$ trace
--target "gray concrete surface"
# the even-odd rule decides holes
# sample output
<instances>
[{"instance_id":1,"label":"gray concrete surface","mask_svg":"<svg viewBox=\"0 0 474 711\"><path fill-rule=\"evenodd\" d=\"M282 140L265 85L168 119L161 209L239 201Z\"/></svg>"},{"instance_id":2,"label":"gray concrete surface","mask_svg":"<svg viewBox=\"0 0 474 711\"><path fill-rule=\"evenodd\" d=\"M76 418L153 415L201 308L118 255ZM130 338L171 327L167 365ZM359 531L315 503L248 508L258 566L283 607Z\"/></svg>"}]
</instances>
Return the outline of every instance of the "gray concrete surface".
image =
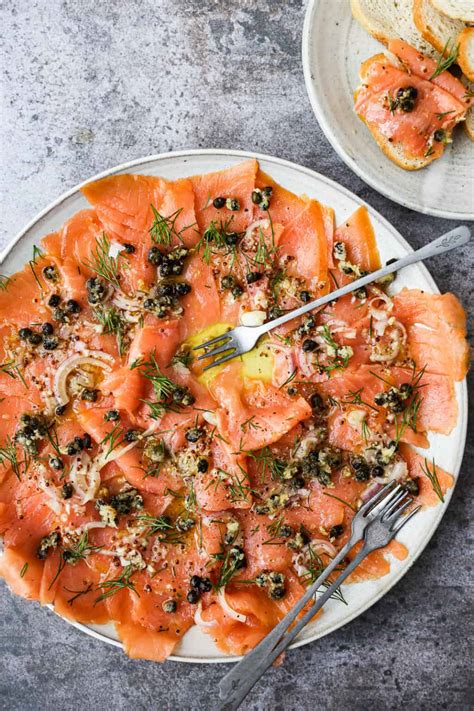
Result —
<instances>
[{"instance_id":1,"label":"gray concrete surface","mask_svg":"<svg viewBox=\"0 0 474 711\"><path fill-rule=\"evenodd\" d=\"M334 153L314 118L305 91L300 59L300 40L305 7L299 0L44 0L4 0L0 2L2 114L0 132L1 246L55 196L92 174L124 161L157 152L193 147L223 147L249 149L284 157L318 170L356 192L388 218L417 247L453 225L446 221L413 213L383 198L357 178ZM468 709L472 674L472 532L469 528L472 497L468 476L473 464L472 428L461 476L450 506L428 549L397 587L364 615L329 637L289 654L283 667L271 671L249 697L245 708L279 711L294 709ZM158 665L128 660L120 651L84 636L46 610L11 595L0 587L0 709L31 709L211 709L217 683L227 666ZM472 313L473 250L435 261L430 268L440 287L457 293Z\"/></svg>"}]
</instances>

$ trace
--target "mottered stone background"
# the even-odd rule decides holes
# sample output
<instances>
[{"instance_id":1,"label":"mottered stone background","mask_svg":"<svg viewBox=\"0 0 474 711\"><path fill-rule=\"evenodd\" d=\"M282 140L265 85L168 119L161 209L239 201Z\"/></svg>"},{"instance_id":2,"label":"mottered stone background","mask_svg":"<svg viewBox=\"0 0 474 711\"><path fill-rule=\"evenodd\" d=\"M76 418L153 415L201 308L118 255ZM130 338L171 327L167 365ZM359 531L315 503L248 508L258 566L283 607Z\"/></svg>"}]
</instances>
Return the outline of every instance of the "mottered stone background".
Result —
<instances>
[{"instance_id":1,"label":"mottered stone background","mask_svg":"<svg viewBox=\"0 0 474 711\"><path fill-rule=\"evenodd\" d=\"M1 0L0 239L0 248L45 205L78 182L113 165L149 154L185 148L239 148L277 155L315 169L352 190L387 217L416 248L455 224L421 215L394 204L364 184L334 153L312 114L303 80L300 51L304 6L297 0ZM324 709L468 709L472 675L472 564L469 523L472 495L468 476L473 465L472 427L460 479L447 513L427 549L395 589L355 621L326 638L290 653L283 667L271 670L248 697L244 708L278 711ZM82 634L40 606L12 597L3 584L0 588L0 709L160 709L207 710L215 705L214 689L227 667L152 663L129 660L118 650ZM430 268L441 290L453 290L473 312L473 248L432 261Z\"/></svg>"}]
</instances>

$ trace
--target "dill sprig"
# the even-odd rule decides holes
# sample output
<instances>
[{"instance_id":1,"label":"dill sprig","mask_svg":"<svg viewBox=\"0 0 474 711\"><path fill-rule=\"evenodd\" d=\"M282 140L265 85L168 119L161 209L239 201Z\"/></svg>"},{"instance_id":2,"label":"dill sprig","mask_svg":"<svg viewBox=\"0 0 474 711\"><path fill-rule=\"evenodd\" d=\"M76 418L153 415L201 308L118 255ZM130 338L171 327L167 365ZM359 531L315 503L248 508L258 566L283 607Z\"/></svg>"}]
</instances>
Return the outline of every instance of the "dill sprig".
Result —
<instances>
[{"instance_id":1,"label":"dill sprig","mask_svg":"<svg viewBox=\"0 0 474 711\"><path fill-rule=\"evenodd\" d=\"M125 351L124 337L125 333L125 322L120 313L114 306L110 307L102 307L93 310L93 314L102 327L104 334L115 334L117 342L117 347L121 356Z\"/></svg>"},{"instance_id":2,"label":"dill sprig","mask_svg":"<svg viewBox=\"0 0 474 711\"><path fill-rule=\"evenodd\" d=\"M14 379L18 378L26 388L28 387L19 366L14 360L0 364L0 372L5 374Z\"/></svg>"},{"instance_id":3,"label":"dill sprig","mask_svg":"<svg viewBox=\"0 0 474 711\"><path fill-rule=\"evenodd\" d=\"M206 264L210 264L211 255L216 253L216 250L227 247L225 237L233 218L231 218L223 224L221 220L219 227L215 220L211 220L209 225L196 245L196 249L199 254L202 251L202 259Z\"/></svg>"},{"instance_id":4,"label":"dill sprig","mask_svg":"<svg viewBox=\"0 0 474 711\"><path fill-rule=\"evenodd\" d=\"M149 231L152 241L158 244L169 246L172 241L172 237L175 236L182 242L181 233L176 231L175 223L177 219L183 210L183 208L180 208L167 217L160 214L154 205L151 203L151 207L154 217L152 225Z\"/></svg>"},{"instance_id":5,"label":"dill sprig","mask_svg":"<svg viewBox=\"0 0 474 711\"><path fill-rule=\"evenodd\" d=\"M256 463L261 466L261 471L263 477L268 470L272 479L280 479L286 467L286 463L274 455L270 448L267 446L258 451L246 450L241 450L241 452L250 458Z\"/></svg>"},{"instance_id":6,"label":"dill sprig","mask_svg":"<svg viewBox=\"0 0 474 711\"><path fill-rule=\"evenodd\" d=\"M123 435L124 431L120 424L116 424L110 432L107 433L100 443L100 445L104 450L107 446L105 457L107 459L113 451L123 443L124 443Z\"/></svg>"},{"instance_id":7,"label":"dill sprig","mask_svg":"<svg viewBox=\"0 0 474 711\"><path fill-rule=\"evenodd\" d=\"M74 565L80 560L84 560L89 553L101 550L104 546L94 546L89 544L89 531L86 529L79 538L77 542L68 547L65 548L62 555L63 559L66 563Z\"/></svg>"},{"instance_id":8,"label":"dill sprig","mask_svg":"<svg viewBox=\"0 0 474 711\"><path fill-rule=\"evenodd\" d=\"M42 258L44 256L42 251L35 245L33 245L33 257L28 263L34 277L41 291L43 290L42 284L38 277L34 268L37 264L38 258Z\"/></svg>"},{"instance_id":9,"label":"dill sprig","mask_svg":"<svg viewBox=\"0 0 474 711\"><path fill-rule=\"evenodd\" d=\"M295 378L298 372L298 367L296 366L292 372L284 382L279 386L279 390L283 389L283 388L291 383Z\"/></svg>"},{"instance_id":10,"label":"dill sprig","mask_svg":"<svg viewBox=\"0 0 474 711\"><path fill-rule=\"evenodd\" d=\"M182 532L178 532L167 516L161 516L155 517L149 514L144 514L136 518L136 520L142 522L146 529L146 536L157 535L158 540L163 544L178 545L184 542Z\"/></svg>"},{"instance_id":11,"label":"dill sprig","mask_svg":"<svg viewBox=\"0 0 474 711\"><path fill-rule=\"evenodd\" d=\"M64 587L67 592L74 593L72 597L67 600L67 603L72 606L75 600L84 595L87 594L93 590L93 584L89 583L81 590L74 590Z\"/></svg>"},{"instance_id":12,"label":"dill sprig","mask_svg":"<svg viewBox=\"0 0 474 711\"><path fill-rule=\"evenodd\" d=\"M341 498L333 494L331 494L327 492L323 492L323 495L327 496L336 500L343 504L355 512L357 510L354 504L352 504Z\"/></svg>"},{"instance_id":13,"label":"dill sprig","mask_svg":"<svg viewBox=\"0 0 474 711\"><path fill-rule=\"evenodd\" d=\"M5 275L1 274L0 275L0 291L6 291L9 283L10 283L11 279L11 278Z\"/></svg>"},{"instance_id":14,"label":"dill sprig","mask_svg":"<svg viewBox=\"0 0 474 711\"><path fill-rule=\"evenodd\" d=\"M169 378L163 374L156 359L155 352L152 352L147 360L140 358L132 363L130 367L131 370L139 368L142 375L152 383L153 389L158 401L162 401L171 396L176 388L176 384Z\"/></svg>"},{"instance_id":15,"label":"dill sprig","mask_svg":"<svg viewBox=\"0 0 474 711\"><path fill-rule=\"evenodd\" d=\"M28 570L29 564L28 562L25 562L20 571L20 578L23 578Z\"/></svg>"},{"instance_id":16,"label":"dill sprig","mask_svg":"<svg viewBox=\"0 0 474 711\"><path fill-rule=\"evenodd\" d=\"M120 281L119 271L122 261L120 252L115 258L109 254L111 244L109 239L104 232L101 237L95 239L95 250L92 249L91 258L84 262L85 266L116 288L120 290Z\"/></svg>"},{"instance_id":17,"label":"dill sprig","mask_svg":"<svg viewBox=\"0 0 474 711\"><path fill-rule=\"evenodd\" d=\"M227 484L227 489L230 496L230 501L233 503L240 501L244 501L248 499L249 495L256 494L256 493L250 486L247 472L239 465L242 473L242 478L240 478L238 474L230 474L221 469L217 469L218 473L225 475L230 478L230 483Z\"/></svg>"},{"instance_id":18,"label":"dill sprig","mask_svg":"<svg viewBox=\"0 0 474 711\"><path fill-rule=\"evenodd\" d=\"M348 394L342 401L343 404L350 404L363 405L377 412L378 412L377 408L371 405L367 402L362 399L363 387L355 391L349 390Z\"/></svg>"},{"instance_id":19,"label":"dill sprig","mask_svg":"<svg viewBox=\"0 0 474 711\"><path fill-rule=\"evenodd\" d=\"M437 473L436 466L434 459L432 460L431 469L426 457L422 466L422 470L425 475L429 480L434 491L436 495L443 504L444 502L444 497L438 477Z\"/></svg>"},{"instance_id":20,"label":"dill sprig","mask_svg":"<svg viewBox=\"0 0 474 711\"><path fill-rule=\"evenodd\" d=\"M219 576L217 581L214 585L214 589L217 591L226 586L242 567L242 563L240 559L232 553L232 548L230 548L224 553L219 553L212 556L215 560L223 560L223 562L219 572Z\"/></svg>"},{"instance_id":21,"label":"dill sprig","mask_svg":"<svg viewBox=\"0 0 474 711\"><path fill-rule=\"evenodd\" d=\"M117 578L104 581L98 585L98 589L103 589L104 591L95 599L95 604L114 595L121 590L128 589L140 597L133 581L130 580L134 572L133 566L130 564L124 568L122 572Z\"/></svg>"},{"instance_id":22,"label":"dill sprig","mask_svg":"<svg viewBox=\"0 0 474 711\"><path fill-rule=\"evenodd\" d=\"M17 478L20 479L22 473L26 474L30 464L30 459L27 453L25 451L25 459L21 461L18 460L17 449L16 445L9 436L7 436L4 447L0 447L0 465L5 467L9 465ZM23 472L21 471L23 466Z\"/></svg>"},{"instance_id":23,"label":"dill sprig","mask_svg":"<svg viewBox=\"0 0 474 711\"><path fill-rule=\"evenodd\" d=\"M459 44L455 45L453 38L448 38L448 39L439 58L435 69L433 73L429 78L430 82L452 66L456 62L459 51Z\"/></svg>"}]
</instances>

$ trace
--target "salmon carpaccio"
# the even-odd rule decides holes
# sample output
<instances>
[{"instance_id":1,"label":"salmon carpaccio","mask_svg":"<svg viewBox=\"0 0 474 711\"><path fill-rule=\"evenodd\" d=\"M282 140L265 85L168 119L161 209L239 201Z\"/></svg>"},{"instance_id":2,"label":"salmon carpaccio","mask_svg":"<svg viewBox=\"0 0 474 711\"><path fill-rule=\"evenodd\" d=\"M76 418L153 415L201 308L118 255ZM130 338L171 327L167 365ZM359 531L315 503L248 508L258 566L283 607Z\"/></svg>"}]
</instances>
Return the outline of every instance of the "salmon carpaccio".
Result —
<instances>
[{"instance_id":1,"label":"salmon carpaccio","mask_svg":"<svg viewBox=\"0 0 474 711\"><path fill-rule=\"evenodd\" d=\"M380 258L368 211L362 206L336 228L332 209L316 200L290 194L249 160L221 172L173 181L141 175L114 175L83 187L89 205L44 239L23 271L2 279L0 294L0 531L5 545L0 571L14 593L54 606L61 615L85 623L114 622L128 656L163 661L190 627L197 624L225 653L242 654L255 645L280 619L348 538L352 516L362 502L387 481L398 480L422 505L436 506L454 480L424 455L429 431L448 435L458 419L453 385L467 370L464 311L455 297L375 283L273 333L250 354L205 372L192 347L240 323L259 324L380 266ZM385 550L371 555L352 577L357 580L380 577L390 570ZM403 558L407 551L397 543L390 551Z\"/></svg>"}]
</instances>

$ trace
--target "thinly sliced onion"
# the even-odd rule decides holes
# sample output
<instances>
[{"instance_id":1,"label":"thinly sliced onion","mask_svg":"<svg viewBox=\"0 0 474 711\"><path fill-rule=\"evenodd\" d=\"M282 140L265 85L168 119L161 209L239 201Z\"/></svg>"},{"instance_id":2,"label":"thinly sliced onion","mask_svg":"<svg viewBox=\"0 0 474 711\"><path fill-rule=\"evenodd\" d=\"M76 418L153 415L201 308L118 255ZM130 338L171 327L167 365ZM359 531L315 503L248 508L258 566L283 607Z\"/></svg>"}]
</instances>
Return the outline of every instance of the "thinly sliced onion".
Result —
<instances>
[{"instance_id":1,"label":"thinly sliced onion","mask_svg":"<svg viewBox=\"0 0 474 711\"><path fill-rule=\"evenodd\" d=\"M385 468L385 475L381 480L385 482L398 481L405 478L408 474L408 470L406 462L402 460L399 460L394 462Z\"/></svg>"},{"instance_id":2,"label":"thinly sliced onion","mask_svg":"<svg viewBox=\"0 0 474 711\"><path fill-rule=\"evenodd\" d=\"M245 623L247 621L247 617L242 614L237 612L228 604L225 593L225 586L219 590L217 597L220 605L223 610L228 616L236 621Z\"/></svg>"},{"instance_id":3,"label":"thinly sliced onion","mask_svg":"<svg viewBox=\"0 0 474 711\"><path fill-rule=\"evenodd\" d=\"M266 229L270 226L270 223L268 219L263 219L255 221L247 228L245 235L245 239L250 238L255 230L259 228Z\"/></svg>"},{"instance_id":4,"label":"thinly sliced onion","mask_svg":"<svg viewBox=\"0 0 474 711\"><path fill-rule=\"evenodd\" d=\"M100 453L97 458L98 465L101 469L106 464L118 459L135 447L136 447L140 440L137 440L121 448L118 447L114 449L108 454L105 452ZM159 427L159 421L155 420L143 433L140 439L143 440L154 432Z\"/></svg>"},{"instance_id":5,"label":"thinly sliced onion","mask_svg":"<svg viewBox=\"0 0 474 711\"><path fill-rule=\"evenodd\" d=\"M350 426L355 430L360 433L362 429L362 424L365 419L367 414L365 410L355 409L350 411L347 415L347 420Z\"/></svg>"},{"instance_id":6,"label":"thinly sliced onion","mask_svg":"<svg viewBox=\"0 0 474 711\"><path fill-rule=\"evenodd\" d=\"M328 541L324 539L312 539L310 544L312 549L317 553L319 551L325 553L333 558L337 554L337 550L333 544Z\"/></svg>"},{"instance_id":7,"label":"thinly sliced onion","mask_svg":"<svg viewBox=\"0 0 474 711\"><path fill-rule=\"evenodd\" d=\"M59 366L55 374L53 387L56 398L60 405L66 405L69 401L69 397L67 393L67 379L72 372L84 365L90 365L110 372L111 368L106 361L113 362L113 358L106 353L101 351L94 351L87 355L73 355L63 361Z\"/></svg>"},{"instance_id":8,"label":"thinly sliced onion","mask_svg":"<svg viewBox=\"0 0 474 711\"><path fill-rule=\"evenodd\" d=\"M199 601L196 611L194 615L194 623L199 626L207 628L215 626L218 622L215 620L211 620L207 621L202 618L202 601Z\"/></svg>"},{"instance_id":9,"label":"thinly sliced onion","mask_svg":"<svg viewBox=\"0 0 474 711\"><path fill-rule=\"evenodd\" d=\"M395 321L391 326L394 331L390 337L390 347L387 352L381 353L373 350L369 357L372 362L392 362L398 355L402 347L406 344L407 334L404 326L399 321ZM388 348L387 346L383 346L384 350Z\"/></svg>"},{"instance_id":10,"label":"thinly sliced onion","mask_svg":"<svg viewBox=\"0 0 474 711\"><path fill-rule=\"evenodd\" d=\"M100 521L89 521L91 522L87 522L80 528L83 530L87 530L98 529L107 527L107 523Z\"/></svg>"},{"instance_id":11,"label":"thinly sliced onion","mask_svg":"<svg viewBox=\"0 0 474 711\"><path fill-rule=\"evenodd\" d=\"M56 487L51 485L47 485L44 479L44 476L40 476L38 480L38 485L45 494L46 494L47 498L46 505L56 514L61 514L61 505L58 498L56 491Z\"/></svg>"},{"instance_id":12,"label":"thinly sliced onion","mask_svg":"<svg viewBox=\"0 0 474 711\"><path fill-rule=\"evenodd\" d=\"M361 495L361 498L364 503L368 501L382 488L382 484L378 482L372 482L367 488Z\"/></svg>"},{"instance_id":13,"label":"thinly sliced onion","mask_svg":"<svg viewBox=\"0 0 474 711\"><path fill-rule=\"evenodd\" d=\"M205 411L202 415L203 419L207 422L213 426L217 426L218 424L218 420L216 415L215 412L209 411Z\"/></svg>"},{"instance_id":14,"label":"thinly sliced onion","mask_svg":"<svg viewBox=\"0 0 474 711\"><path fill-rule=\"evenodd\" d=\"M72 483L83 504L93 500L100 486L101 481L100 476L100 465L97 460L93 460L83 451L80 456L76 458L71 467L69 475Z\"/></svg>"}]
</instances>

